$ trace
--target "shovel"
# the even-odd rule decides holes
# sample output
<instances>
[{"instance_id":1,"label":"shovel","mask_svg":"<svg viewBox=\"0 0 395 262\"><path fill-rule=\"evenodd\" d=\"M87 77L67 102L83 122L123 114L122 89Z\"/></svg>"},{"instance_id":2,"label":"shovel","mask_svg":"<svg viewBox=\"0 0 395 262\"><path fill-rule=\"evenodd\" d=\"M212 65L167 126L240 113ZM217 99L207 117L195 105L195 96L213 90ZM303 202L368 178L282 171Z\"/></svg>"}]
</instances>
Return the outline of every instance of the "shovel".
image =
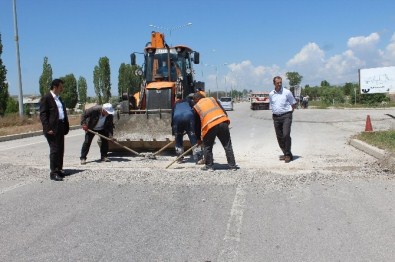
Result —
<instances>
[{"instance_id":1,"label":"shovel","mask_svg":"<svg viewBox=\"0 0 395 262\"><path fill-rule=\"evenodd\" d=\"M191 147L182 154L179 156L171 163L167 166L166 165L166 169L169 167L184 156L198 146L199 144L196 143L195 145Z\"/></svg>"},{"instance_id":2,"label":"shovel","mask_svg":"<svg viewBox=\"0 0 395 262\"><path fill-rule=\"evenodd\" d=\"M94 131L90 129L87 130L87 131L96 135L97 135L102 138L114 143L115 144L137 155L137 156L141 156L140 153L137 152L121 144L115 140L109 138Z\"/></svg>"},{"instance_id":3,"label":"shovel","mask_svg":"<svg viewBox=\"0 0 395 262\"><path fill-rule=\"evenodd\" d=\"M152 159L156 159L156 157L154 157L163 151L168 147L176 141L174 140L172 141L171 141L159 150L156 152L152 154L147 155L147 158Z\"/></svg>"}]
</instances>

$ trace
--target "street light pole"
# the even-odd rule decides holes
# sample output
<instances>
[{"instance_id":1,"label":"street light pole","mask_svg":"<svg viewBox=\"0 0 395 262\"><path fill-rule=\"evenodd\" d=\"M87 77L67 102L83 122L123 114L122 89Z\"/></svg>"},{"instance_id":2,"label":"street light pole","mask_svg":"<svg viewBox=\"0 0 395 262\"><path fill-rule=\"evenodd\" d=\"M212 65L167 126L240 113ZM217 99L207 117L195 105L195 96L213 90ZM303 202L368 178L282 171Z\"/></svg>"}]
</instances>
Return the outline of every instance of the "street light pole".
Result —
<instances>
[{"instance_id":1,"label":"street light pole","mask_svg":"<svg viewBox=\"0 0 395 262\"><path fill-rule=\"evenodd\" d=\"M171 39L171 32L184 27L191 26L192 24L190 21L189 23L182 25L174 27L169 28L160 26L158 26L151 24L148 26L162 30L165 30L169 32L169 36Z\"/></svg>"},{"instance_id":2,"label":"street light pole","mask_svg":"<svg viewBox=\"0 0 395 262\"><path fill-rule=\"evenodd\" d=\"M215 72L216 72L215 76L216 84L216 98L218 99L219 88L218 83L218 67L223 65L227 65L227 63L223 63L225 64L211 65L213 64L205 64L205 66L210 66L215 68ZM225 91L227 97L226 77L226 76L224 77L225 81Z\"/></svg>"},{"instance_id":3,"label":"street light pole","mask_svg":"<svg viewBox=\"0 0 395 262\"><path fill-rule=\"evenodd\" d=\"M19 45L18 30L17 19L16 4L16 0L13 0L13 4L14 22L15 39L16 43L16 52L18 71L19 94L18 98L19 102L19 113L20 117L23 117L23 101L22 82L21 72L20 59Z\"/></svg>"},{"instance_id":4,"label":"street light pole","mask_svg":"<svg viewBox=\"0 0 395 262\"><path fill-rule=\"evenodd\" d=\"M217 90L216 94L216 98L218 101L218 91L219 93L218 84L218 70L217 66L215 66L216 72L216 86Z\"/></svg>"}]
</instances>

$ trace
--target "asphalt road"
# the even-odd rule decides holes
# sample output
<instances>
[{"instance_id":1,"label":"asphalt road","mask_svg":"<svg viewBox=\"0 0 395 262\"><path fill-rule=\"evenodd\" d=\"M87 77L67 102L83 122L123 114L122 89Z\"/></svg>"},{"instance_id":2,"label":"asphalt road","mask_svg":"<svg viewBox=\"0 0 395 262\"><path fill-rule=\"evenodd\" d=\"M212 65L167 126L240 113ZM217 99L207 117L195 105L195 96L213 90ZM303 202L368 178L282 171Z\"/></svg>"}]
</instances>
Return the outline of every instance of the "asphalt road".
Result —
<instances>
[{"instance_id":1,"label":"asphalt road","mask_svg":"<svg viewBox=\"0 0 395 262\"><path fill-rule=\"evenodd\" d=\"M235 111L230 112L232 139L239 171L227 171L224 151L219 142L214 146L215 172L204 172L191 162L166 167L175 157L168 154L162 155L153 160L128 154L111 154L111 163L99 163L99 147L93 142L88 158L88 165L79 165L79 153L83 138L82 130L72 130L66 139L65 169L72 174L62 182L49 181L49 148L43 136L0 142L0 261L395 261L395 190L394 173L384 169L376 159L350 146L348 142L353 135L364 130L367 113L371 117L374 130L383 130L395 126L393 119L384 114L395 114L394 109L376 110L296 110L292 130L294 161L288 164L278 160L279 151L275 138L270 111L250 111L247 103L235 104Z\"/></svg>"}]
</instances>

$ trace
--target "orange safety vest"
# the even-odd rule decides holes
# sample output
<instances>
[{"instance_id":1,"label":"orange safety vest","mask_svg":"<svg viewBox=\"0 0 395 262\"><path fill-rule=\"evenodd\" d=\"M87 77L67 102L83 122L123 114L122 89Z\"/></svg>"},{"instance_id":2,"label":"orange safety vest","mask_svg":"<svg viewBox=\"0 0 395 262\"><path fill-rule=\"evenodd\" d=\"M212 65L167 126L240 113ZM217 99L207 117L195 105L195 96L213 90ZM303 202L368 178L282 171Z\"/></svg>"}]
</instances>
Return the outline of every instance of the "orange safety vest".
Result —
<instances>
[{"instance_id":1,"label":"orange safety vest","mask_svg":"<svg viewBox=\"0 0 395 262\"><path fill-rule=\"evenodd\" d=\"M203 138L211 128L219 124L219 123L226 122L230 123L230 120L220 106L219 106L217 101L212 97L207 97L209 98L201 98L198 102L194 107L200 118L201 122L201 133Z\"/></svg>"}]
</instances>

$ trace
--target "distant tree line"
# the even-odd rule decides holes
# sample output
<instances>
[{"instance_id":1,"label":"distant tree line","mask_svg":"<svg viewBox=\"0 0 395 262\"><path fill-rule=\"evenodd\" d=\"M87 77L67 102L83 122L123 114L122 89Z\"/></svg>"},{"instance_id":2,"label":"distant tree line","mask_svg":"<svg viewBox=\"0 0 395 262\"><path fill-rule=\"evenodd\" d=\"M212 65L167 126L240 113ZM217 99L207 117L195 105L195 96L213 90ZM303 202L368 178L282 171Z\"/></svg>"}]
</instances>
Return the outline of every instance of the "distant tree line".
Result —
<instances>
[{"instance_id":1,"label":"distant tree line","mask_svg":"<svg viewBox=\"0 0 395 262\"><path fill-rule=\"evenodd\" d=\"M309 100L317 100L324 105L343 104L347 103L351 104L376 105L390 100L388 96L382 93L374 94L361 94L359 91L359 83L346 83L343 85L331 85L328 81L324 80L320 82L320 86L312 86L306 85L301 88L301 96L309 96ZM300 85L303 77L297 72L287 72L286 75L289 85L291 91L294 92L295 87Z\"/></svg>"}]
</instances>

